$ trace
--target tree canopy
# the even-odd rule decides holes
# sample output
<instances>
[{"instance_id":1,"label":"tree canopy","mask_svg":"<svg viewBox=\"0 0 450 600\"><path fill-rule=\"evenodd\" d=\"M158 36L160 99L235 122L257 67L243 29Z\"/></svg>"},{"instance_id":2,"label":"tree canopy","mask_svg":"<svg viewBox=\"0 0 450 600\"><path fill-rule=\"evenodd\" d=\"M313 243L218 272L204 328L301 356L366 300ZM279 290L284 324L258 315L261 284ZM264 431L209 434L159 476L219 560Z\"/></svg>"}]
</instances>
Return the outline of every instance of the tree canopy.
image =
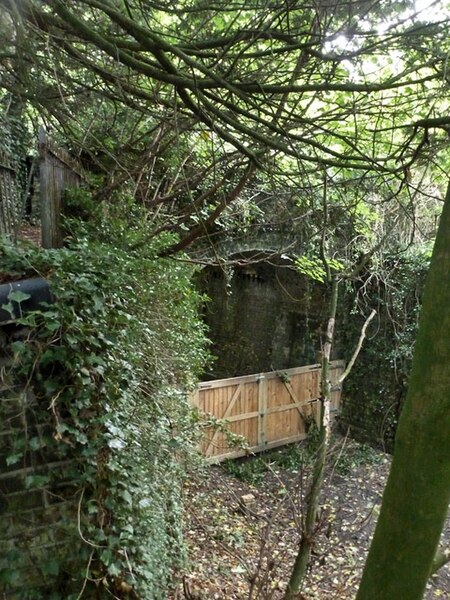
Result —
<instances>
[{"instance_id":1,"label":"tree canopy","mask_svg":"<svg viewBox=\"0 0 450 600\"><path fill-rule=\"evenodd\" d=\"M174 7L145 0L88 0L69 2L58 0L0 0L5 11L0 25L6 42L0 60L5 103L10 94L33 106L46 123L61 131L77 153L89 153L90 159L105 178L103 197L126 181L149 207L169 216L161 226L180 233L182 241L171 249L179 250L211 228L223 211L239 197L247 184L264 173L280 188L294 188L308 194L322 185L324 173L336 183L355 181L369 194L383 182L383 201L421 185L426 165L435 165L435 178L442 168L450 124L447 109L448 74L447 69L449 12L442 1L419 5L409 1L371 3L365 0L343 2L207 2L196 0L180 2Z\"/></svg>"},{"instance_id":2,"label":"tree canopy","mask_svg":"<svg viewBox=\"0 0 450 600\"><path fill-rule=\"evenodd\" d=\"M156 2L120 2L89 0L75 2L27 0L18 4L3 0L18 28L23 17L34 35L21 40L22 59L34 60L25 82L6 77L5 86L25 95L30 94L50 115L66 121L68 109L76 116L84 99L97 95L113 99L160 121L162 116L180 119L180 126L208 132L255 162L261 161L261 153L271 150L314 164L360 168L397 169L399 160L406 168L424 141L423 130L450 125L448 117L441 114L447 81L446 69L447 21L413 14L410 2L376 3L358 0L346 3L266 2L225 3L181 2L174 9ZM380 134L389 130L397 133L388 140ZM8 51L3 60L11 60ZM358 120L363 115L365 127Z\"/></svg>"}]
</instances>

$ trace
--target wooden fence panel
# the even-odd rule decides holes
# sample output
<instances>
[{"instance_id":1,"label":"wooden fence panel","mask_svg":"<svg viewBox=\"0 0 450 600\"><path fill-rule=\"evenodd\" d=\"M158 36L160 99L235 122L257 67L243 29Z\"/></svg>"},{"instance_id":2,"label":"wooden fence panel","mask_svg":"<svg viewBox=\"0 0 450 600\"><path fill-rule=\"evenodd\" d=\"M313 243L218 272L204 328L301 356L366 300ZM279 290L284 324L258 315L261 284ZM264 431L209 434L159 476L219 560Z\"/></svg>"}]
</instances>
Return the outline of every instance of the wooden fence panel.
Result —
<instances>
[{"instance_id":1,"label":"wooden fence panel","mask_svg":"<svg viewBox=\"0 0 450 600\"><path fill-rule=\"evenodd\" d=\"M201 383L191 401L206 418L210 417L225 421L227 430L232 434L243 436L247 443L248 449L232 447L223 428L206 427L201 445L201 449L206 458L216 462L245 455L249 452L258 452L304 439L307 431L307 421L312 418L319 419L320 365L311 365L278 372L272 372ZM344 361L332 361L329 379L335 384L344 369ZM338 410L340 402L340 389L335 389L331 395L331 405L332 415Z\"/></svg>"},{"instance_id":2,"label":"wooden fence panel","mask_svg":"<svg viewBox=\"0 0 450 600\"><path fill-rule=\"evenodd\" d=\"M76 161L63 149L58 147L48 136L46 132L42 127L39 134L40 174L40 195L41 213L42 247L47 248L57 248L62 247L63 243L60 221L63 208L62 204L64 191L69 188L79 187L84 179L83 171Z\"/></svg>"},{"instance_id":3,"label":"wooden fence panel","mask_svg":"<svg viewBox=\"0 0 450 600\"><path fill-rule=\"evenodd\" d=\"M8 164L8 160L6 156L0 155L0 235L15 236L19 218L19 203L18 192L16 184L16 172Z\"/></svg>"},{"instance_id":4,"label":"wooden fence panel","mask_svg":"<svg viewBox=\"0 0 450 600\"><path fill-rule=\"evenodd\" d=\"M41 128L39 135L39 153L40 159L39 168L40 208L42 239L42 247L47 248L61 247L63 243L60 220L63 207L62 204L64 191L69 188L79 187L86 178L80 165L67 151L59 147L50 139L45 130ZM20 198L16 180L16 172L10 165L8 156L0 153L0 235L17 236L24 207Z\"/></svg>"}]
</instances>

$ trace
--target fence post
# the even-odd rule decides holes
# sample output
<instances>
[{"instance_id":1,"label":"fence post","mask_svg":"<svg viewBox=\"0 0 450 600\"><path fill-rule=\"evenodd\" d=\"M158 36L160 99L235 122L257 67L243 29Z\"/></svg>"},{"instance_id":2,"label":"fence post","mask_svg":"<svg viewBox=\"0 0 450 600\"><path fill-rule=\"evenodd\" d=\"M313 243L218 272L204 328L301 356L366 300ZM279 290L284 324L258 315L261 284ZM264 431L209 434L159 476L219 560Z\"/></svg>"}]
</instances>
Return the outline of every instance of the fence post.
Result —
<instances>
[{"instance_id":1,"label":"fence post","mask_svg":"<svg viewBox=\"0 0 450 600\"><path fill-rule=\"evenodd\" d=\"M266 443L266 424L267 402L267 380L265 376L261 375L258 379L258 410L259 414L258 421L258 444L261 451L265 449Z\"/></svg>"},{"instance_id":2,"label":"fence post","mask_svg":"<svg viewBox=\"0 0 450 600\"><path fill-rule=\"evenodd\" d=\"M9 164L8 156L5 154L0 154L0 235L7 235L15 238L15 231L19 224L18 204L17 199L16 172Z\"/></svg>"},{"instance_id":3,"label":"fence post","mask_svg":"<svg viewBox=\"0 0 450 600\"><path fill-rule=\"evenodd\" d=\"M50 161L48 149L48 137L44 127L41 127L39 131L40 179L41 240L43 248L58 248L62 247L62 235L60 225L61 201L61 196L56 186L54 169Z\"/></svg>"}]
</instances>

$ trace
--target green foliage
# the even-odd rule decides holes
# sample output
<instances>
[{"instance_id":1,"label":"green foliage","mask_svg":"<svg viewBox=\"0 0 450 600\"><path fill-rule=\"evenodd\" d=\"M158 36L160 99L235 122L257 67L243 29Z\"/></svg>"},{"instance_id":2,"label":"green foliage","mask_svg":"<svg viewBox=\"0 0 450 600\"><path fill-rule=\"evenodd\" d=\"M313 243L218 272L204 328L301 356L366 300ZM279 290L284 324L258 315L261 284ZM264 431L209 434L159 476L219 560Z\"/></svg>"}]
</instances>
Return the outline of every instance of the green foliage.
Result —
<instances>
[{"instance_id":1,"label":"green foliage","mask_svg":"<svg viewBox=\"0 0 450 600\"><path fill-rule=\"evenodd\" d=\"M384 449L392 449L398 419L406 394L418 321L421 295L429 263L429 250L419 251L385 257L384 270L385 275L372 276L356 289L350 283L341 306L340 322L345 323L339 342L350 354L358 339L364 320L360 310L367 313L370 308L376 308L378 315L372 324L357 361L345 382L341 420L345 426L350 425L353 434L359 438L379 445ZM355 297L359 297L359 306L355 304Z\"/></svg>"},{"instance_id":2,"label":"green foliage","mask_svg":"<svg viewBox=\"0 0 450 600\"><path fill-rule=\"evenodd\" d=\"M283 469L289 471L296 471L302 468L306 464L310 464L311 454L311 447L308 439L306 442L289 445L280 449L272 451L270 454L270 460L275 469Z\"/></svg>"},{"instance_id":3,"label":"green foliage","mask_svg":"<svg viewBox=\"0 0 450 600\"><path fill-rule=\"evenodd\" d=\"M24 159L29 149L29 133L26 128L22 115L9 114L3 110L0 103L0 124L2 131L2 135L0 141L0 157L4 160L6 156L14 169L19 163Z\"/></svg>"},{"instance_id":4,"label":"green foliage","mask_svg":"<svg viewBox=\"0 0 450 600\"><path fill-rule=\"evenodd\" d=\"M240 459L234 459L228 460L223 463L223 468L227 474L240 480L256 485L261 484L268 470L268 463L267 458L263 455L259 455L259 456Z\"/></svg>"},{"instance_id":5,"label":"green foliage","mask_svg":"<svg viewBox=\"0 0 450 600\"><path fill-rule=\"evenodd\" d=\"M296 266L300 273L316 281L322 282L326 282L326 272L324 268L323 263L320 259L314 258L309 258L305 256L301 256L296 259ZM337 260L335 262L339 264Z\"/></svg>"},{"instance_id":6,"label":"green foliage","mask_svg":"<svg viewBox=\"0 0 450 600\"><path fill-rule=\"evenodd\" d=\"M225 419L220 419L211 414L203 414L194 408L193 415L196 421L202 430L206 430L211 429L212 432L219 432L223 434L225 438L228 447L244 450L248 450L248 443L245 436L231 432L229 425L229 420Z\"/></svg>"},{"instance_id":7,"label":"green foliage","mask_svg":"<svg viewBox=\"0 0 450 600\"><path fill-rule=\"evenodd\" d=\"M45 488L53 495L70 482L75 485L66 499L72 503L72 509L59 515L59 531L64 543L48 562L38 562L43 588L36 589L36 598L49 598L57 589L59 598L76 598L83 588L85 597L121 596L125 589L142 598L165 598L174 571L183 561L180 513L181 509L180 485L184 472L182 466L195 451L197 440L196 420L190 408L187 395L206 359L204 333L197 316L200 298L191 285L191 269L180 262L157 258L157 253L169 240L161 238L150 240L138 210L130 212L126 204L105 210L98 208L88 223L71 218L66 225L71 232L70 246L60 250L38 251L28 247L0 248L10 268L17 272L31 271L48 276L56 302L41 311L26 314L16 321L29 332L8 345L14 361L11 379L31 391L38 401L27 426L35 434L16 440L13 447L7 448L7 464L27 464L31 456L40 456L41 461L72 459L69 465L40 474L32 473L24 483L31 490ZM5 568L0 576L4 582L20 561L20 557ZM90 200L77 192L77 198L89 204Z\"/></svg>"},{"instance_id":8,"label":"green foliage","mask_svg":"<svg viewBox=\"0 0 450 600\"><path fill-rule=\"evenodd\" d=\"M18 192L18 198L21 198L26 188L26 183L27 177L25 163L26 156L30 153L31 137L26 124L26 120L21 110L16 112L9 107L9 111L3 108L1 98L0 101L0 128L2 132L0 139L0 164L5 165L13 169L15 173L15 181ZM19 210L19 200L17 200Z\"/></svg>"},{"instance_id":9,"label":"green foliage","mask_svg":"<svg viewBox=\"0 0 450 600\"><path fill-rule=\"evenodd\" d=\"M223 463L222 467L227 474L238 479L254 485L262 484L267 473L271 470L280 470L297 472L306 467L311 467L318 448L319 437L317 427L310 427L307 440L300 443L290 444L281 448L272 450L256 456L239 459L228 460ZM334 441L330 453L330 463L333 467L333 471L343 475L347 475L360 465L376 465L382 461L382 456L368 444L361 444L352 440L342 447L343 441L338 435Z\"/></svg>"},{"instance_id":10,"label":"green foliage","mask_svg":"<svg viewBox=\"0 0 450 600\"><path fill-rule=\"evenodd\" d=\"M310 427L309 433L306 442L290 444L279 449L271 450L253 457L227 460L222 465L226 473L236 478L249 483L257 485L262 483L266 474L271 470L283 469L289 471L297 471L310 463L317 449L317 429Z\"/></svg>"},{"instance_id":11,"label":"green foliage","mask_svg":"<svg viewBox=\"0 0 450 600\"><path fill-rule=\"evenodd\" d=\"M367 444L359 444L352 441L344 447L343 451L340 450L334 462L334 470L341 475L349 475L356 467L363 465L376 465L381 463L382 459L382 455Z\"/></svg>"}]
</instances>

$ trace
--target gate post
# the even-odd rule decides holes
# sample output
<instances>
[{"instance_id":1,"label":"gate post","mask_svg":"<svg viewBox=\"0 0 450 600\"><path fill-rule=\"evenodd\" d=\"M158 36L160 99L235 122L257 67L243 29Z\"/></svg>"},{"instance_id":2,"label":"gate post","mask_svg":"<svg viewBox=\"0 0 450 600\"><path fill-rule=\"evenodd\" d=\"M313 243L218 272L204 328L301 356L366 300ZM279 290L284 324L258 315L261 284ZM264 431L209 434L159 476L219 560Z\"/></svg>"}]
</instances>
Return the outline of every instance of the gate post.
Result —
<instances>
[{"instance_id":1,"label":"gate post","mask_svg":"<svg viewBox=\"0 0 450 600\"><path fill-rule=\"evenodd\" d=\"M258 380L258 414L259 412L258 421L258 444L260 451L264 450L266 446L266 424L267 402L267 380L265 376L261 374Z\"/></svg>"},{"instance_id":2,"label":"gate post","mask_svg":"<svg viewBox=\"0 0 450 600\"><path fill-rule=\"evenodd\" d=\"M38 140L39 148L40 200L41 234L41 241L43 248L58 248L62 246L62 242L60 228L60 200L56 192L55 177L55 173L51 173L51 167L49 162L48 139L47 133L44 127L40 127Z\"/></svg>"}]
</instances>

